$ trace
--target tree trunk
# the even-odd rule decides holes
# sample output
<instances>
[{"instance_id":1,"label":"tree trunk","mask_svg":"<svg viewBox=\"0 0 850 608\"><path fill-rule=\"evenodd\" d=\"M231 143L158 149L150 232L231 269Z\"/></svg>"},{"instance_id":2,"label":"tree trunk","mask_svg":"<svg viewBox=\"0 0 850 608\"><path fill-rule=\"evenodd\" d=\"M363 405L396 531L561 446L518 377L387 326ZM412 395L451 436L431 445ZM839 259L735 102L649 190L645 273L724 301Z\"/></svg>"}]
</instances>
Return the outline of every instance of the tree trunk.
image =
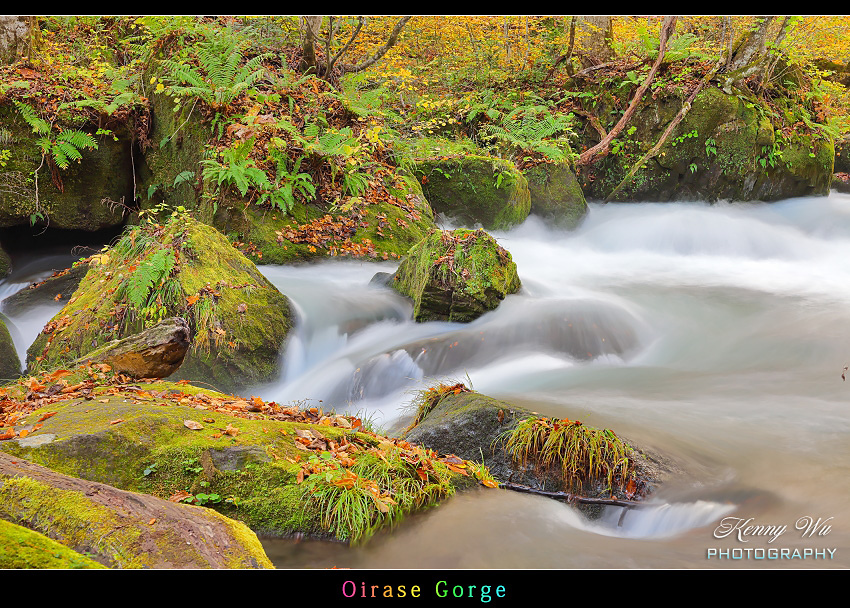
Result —
<instances>
[{"instance_id":1,"label":"tree trunk","mask_svg":"<svg viewBox=\"0 0 850 608\"><path fill-rule=\"evenodd\" d=\"M731 85L739 83L750 77L755 77L755 81L760 81L767 66L767 39L768 31L776 16L759 16L754 28L745 32L733 46L727 62L726 77L724 91L729 93Z\"/></svg>"},{"instance_id":2,"label":"tree trunk","mask_svg":"<svg viewBox=\"0 0 850 608\"><path fill-rule=\"evenodd\" d=\"M34 18L25 16L2 15L0 18L0 65L11 64L21 57L28 54L30 47L30 35Z\"/></svg>"},{"instance_id":3,"label":"tree trunk","mask_svg":"<svg viewBox=\"0 0 850 608\"><path fill-rule=\"evenodd\" d=\"M302 57L300 69L304 73L312 72L316 73L318 68L315 47L320 30L323 16L303 16L300 21L300 29L302 45Z\"/></svg>"},{"instance_id":4,"label":"tree trunk","mask_svg":"<svg viewBox=\"0 0 850 608\"><path fill-rule=\"evenodd\" d=\"M576 16L576 28L585 35L583 45L586 57L591 65L607 62L614 58L614 52L612 44L613 38L613 22L611 16L599 15L591 16Z\"/></svg>"}]
</instances>

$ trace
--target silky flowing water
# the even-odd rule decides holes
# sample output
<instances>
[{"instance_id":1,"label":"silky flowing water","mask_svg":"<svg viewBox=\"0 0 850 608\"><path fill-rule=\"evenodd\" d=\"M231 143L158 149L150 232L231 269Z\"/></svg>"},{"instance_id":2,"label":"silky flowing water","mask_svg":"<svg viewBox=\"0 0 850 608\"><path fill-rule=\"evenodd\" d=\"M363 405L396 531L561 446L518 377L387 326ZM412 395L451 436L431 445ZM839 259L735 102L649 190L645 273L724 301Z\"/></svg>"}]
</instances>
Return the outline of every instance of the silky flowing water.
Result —
<instances>
[{"instance_id":1,"label":"silky flowing water","mask_svg":"<svg viewBox=\"0 0 850 608\"><path fill-rule=\"evenodd\" d=\"M295 305L298 320L285 349L281 380L246 392L280 402L298 402L361 415L392 434L408 423L413 394L441 380L464 381L480 392L550 416L575 418L590 426L605 427L675 461L681 473L659 489L647 508L628 511L610 506L593 522L566 504L542 497L486 488L462 493L357 547L313 541L263 540L268 554L278 567L433 568L825 568L850 566L850 385L841 379L843 367L850 363L850 196L835 194L826 197L794 199L771 204L594 204L582 225L572 232L551 229L533 217L512 231L493 233L515 260L524 288L472 324L411 322L412 305L389 289L369 282L375 272L394 272L396 264L337 261L298 267L262 266L261 270ZM721 535L729 517L747 521L763 534ZM30 336L20 326L43 324L47 319L34 315L27 321L12 318L13 333ZM797 528L809 517L826 524L809 537Z\"/></svg>"}]
</instances>

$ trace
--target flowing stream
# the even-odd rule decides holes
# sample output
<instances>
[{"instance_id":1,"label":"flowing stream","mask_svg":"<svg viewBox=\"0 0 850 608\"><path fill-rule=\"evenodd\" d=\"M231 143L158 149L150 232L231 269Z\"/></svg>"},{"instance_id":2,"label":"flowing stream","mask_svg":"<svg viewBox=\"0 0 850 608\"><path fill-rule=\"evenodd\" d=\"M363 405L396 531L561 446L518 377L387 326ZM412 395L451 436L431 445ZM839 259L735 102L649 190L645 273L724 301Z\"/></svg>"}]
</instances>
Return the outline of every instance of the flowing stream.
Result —
<instances>
[{"instance_id":1,"label":"flowing stream","mask_svg":"<svg viewBox=\"0 0 850 608\"><path fill-rule=\"evenodd\" d=\"M802 198L770 204L593 204L585 222L574 232L551 230L533 217L512 231L493 233L516 261L524 289L472 324L411 322L411 305L386 288L369 283L376 271L394 272L395 266L336 261L309 267L261 267L266 276L295 302L299 321L286 350L281 381L256 389L266 400L300 400L367 416L386 431L395 432L409 421L412 393L443 379L468 381L478 391L551 416L577 418L592 426L607 427L674 460L683 472L659 490L648 508L626 511L612 506L592 522L568 505L541 497L484 489L460 495L355 549L322 542L263 541L277 567L434 568L616 568L847 567L850 562L850 441L850 387L840 377L850 358L850 197L834 193L828 197ZM715 530L730 517L749 520L750 532L715 538ZM807 516L826 524L804 537Z\"/></svg>"},{"instance_id":2,"label":"flowing stream","mask_svg":"<svg viewBox=\"0 0 850 608\"><path fill-rule=\"evenodd\" d=\"M834 193L827 197L793 199L771 204L593 204L584 223L574 232L551 230L533 217L512 231L493 233L517 263L523 291L506 299L498 309L469 324L411 322L411 304L389 289L369 282L376 271L393 272L396 265L338 261L299 267L262 266L261 270L296 306L297 324L286 346L281 380L245 392L280 402L300 402L364 416L391 434L408 423L413 393L443 379L465 381L478 391L549 416L576 418L591 426L606 427L675 461L682 472L660 489L647 508L628 511L610 506L593 522L568 505L543 497L486 489L462 493L360 547L313 541L264 540L266 551L278 567L431 568L825 568L850 566L850 386L840 377L850 355L850 196ZM11 319L19 352L50 316L34 312L25 319ZM750 535L714 537L728 517L750 520ZM807 536L799 529L809 516L828 525ZM18 272L0 286L12 292Z\"/></svg>"}]
</instances>

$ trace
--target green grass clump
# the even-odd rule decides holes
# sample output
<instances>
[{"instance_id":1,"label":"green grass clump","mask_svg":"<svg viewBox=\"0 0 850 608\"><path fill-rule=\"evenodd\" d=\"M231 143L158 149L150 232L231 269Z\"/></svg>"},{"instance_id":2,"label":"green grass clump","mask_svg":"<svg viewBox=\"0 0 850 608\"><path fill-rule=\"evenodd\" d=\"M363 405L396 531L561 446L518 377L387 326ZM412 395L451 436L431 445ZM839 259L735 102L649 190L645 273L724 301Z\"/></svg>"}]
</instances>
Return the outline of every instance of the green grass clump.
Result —
<instances>
[{"instance_id":1,"label":"green grass clump","mask_svg":"<svg viewBox=\"0 0 850 608\"><path fill-rule=\"evenodd\" d=\"M531 463L543 470L559 468L565 489L572 491L588 483L605 482L611 491L615 486L624 487L634 476L634 464L629 457L630 449L612 430L588 427L577 421L530 417L523 420L512 430L508 431L501 437L505 442L505 449L512 458L523 465Z\"/></svg>"}]
</instances>

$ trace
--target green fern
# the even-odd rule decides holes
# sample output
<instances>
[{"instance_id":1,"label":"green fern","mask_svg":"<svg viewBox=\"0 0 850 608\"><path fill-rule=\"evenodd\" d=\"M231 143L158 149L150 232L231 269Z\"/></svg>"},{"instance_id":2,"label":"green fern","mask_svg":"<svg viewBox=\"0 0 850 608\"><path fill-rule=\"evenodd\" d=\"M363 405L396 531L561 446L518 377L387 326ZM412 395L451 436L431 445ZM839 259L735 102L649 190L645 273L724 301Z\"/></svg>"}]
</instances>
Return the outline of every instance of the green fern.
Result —
<instances>
[{"instance_id":1,"label":"green fern","mask_svg":"<svg viewBox=\"0 0 850 608\"><path fill-rule=\"evenodd\" d=\"M199 66L183 63L168 59L163 61L163 65L169 72L162 80L171 83L171 91L179 96L197 97L216 110L225 107L242 93L263 78L265 72L261 65L263 60L273 55L269 53L256 56L243 64L243 43L232 39L221 39L215 38L201 43L196 47Z\"/></svg>"},{"instance_id":2,"label":"green fern","mask_svg":"<svg viewBox=\"0 0 850 608\"><path fill-rule=\"evenodd\" d=\"M124 285L123 294L126 298L128 305L134 310L140 312L151 305L151 300L155 300L153 294L157 293L156 287L163 287L175 265L174 251L169 248L157 250L151 255L140 263Z\"/></svg>"},{"instance_id":3,"label":"green fern","mask_svg":"<svg viewBox=\"0 0 850 608\"><path fill-rule=\"evenodd\" d=\"M481 140L489 141L494 148L506 148L511 156L515 157L526 151L538 152L552 161L561 161L569 158L569 148L565 136L571 133L572 114L554 114L545 105L520 106L503 117L500 124L486 124L481 129Z\"/></svg>"},{"instance_id":4,"label":"green fern","mask_svg":"<svg viewBox=\"0 0 850 608\"><path fill-rule=\"evenodd\" d=\"M41 150L44 157L49 157L60 169L67 169L71 161L82 161L81 149L98 149L97 140L91 135L79 130L68 129L55 133L51 124L39 116L35 110L27 104L15 100L16 106L24 119L32 129L34 133L41 136L36 142Z\"/></svg>"}]
</instances>

